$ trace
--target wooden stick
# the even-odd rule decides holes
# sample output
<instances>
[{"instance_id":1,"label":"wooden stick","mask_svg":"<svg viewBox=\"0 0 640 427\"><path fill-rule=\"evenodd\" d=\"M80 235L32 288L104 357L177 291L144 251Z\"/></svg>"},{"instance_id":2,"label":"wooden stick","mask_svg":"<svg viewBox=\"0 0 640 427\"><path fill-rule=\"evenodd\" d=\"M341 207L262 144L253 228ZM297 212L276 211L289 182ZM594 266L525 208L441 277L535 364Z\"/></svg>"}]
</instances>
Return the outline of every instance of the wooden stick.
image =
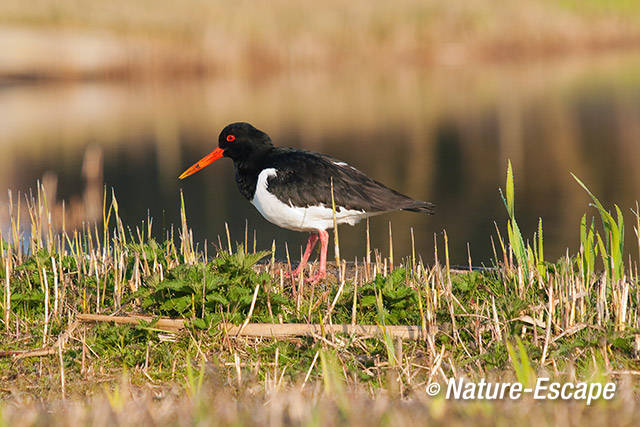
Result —
<instances>
[{"instance_id":1,"label":"wooden stick","mask_svg":"<svg viewBox=\"0 0 640 427\"><path fill-rule=\"evenodd\" d=\"M6 351L0 352L0 357L9 357L13 356L14 360L17 360L30 357L36 357L52 355L62 350L70 336L75 330L79 324L79 321L74 321L68 328L68 329L59 336L56 342L53 346L40 348L41 349L23 351L19 350L11 351Z\"/></svg>"},{"instance_id":2,"label":"wooden stick","mask_svg":"<svg viewBox=\"0 0 640 427\"><path fill-rule=\"evenodd\" d=\"M136 325L142 322L152 322L155 318L151 316L138 315L126 316L113 316L93 314L78 314L77 319L83 322L111 322L121 324L132 324ZM158 329L169 331L176 331L184 328L184 319L176 319L160 318L154 326Z\"/></svg>"},{"instance_id":3,"label":"wooden stick","mask_svg":"<svg viewBox=\"0 0 640 427\"><path fill-rule=\"evenodd\" d=\"M219 328L225 328L228 334L249 337L285 337L321 335L321 324L296 324L292 323L278 324L246 323L243 327L226 323L220 323ZM336 333L353 334L363 336L383 336L385 332L377 325L362 325L340 324L328 325L323 325L325 333ZM122 324L137 324L141 321L150 322L155 319L150 316L112 316L92 314L78 314L77 319L83 322L112 322ZM388 325L384 328L393 337L414 340L422 339L423 335L420 326L408 325ZM156 328L169 331L176 331L184 328L185 319L177 319L159 318L155 324Z\"/></svg>"},{"instance_id":4,"label":"wooden stick","mask_svg":"<svg viewBox=\"0 0 640 427\"><path fill-rule=\"evenodd\" d=\"M242 332L241 336L266 337L310 336L315 335L321 335L321 325L317 324L264 324L248 323ZM345 334L354 334L362 336L383 336L384 334L380 326L374 325L361 325L339 324L329 325L325 324L323 327L326 334L344 333ZM385 326L387 332L393 337L416 340L422 338L422 333L419 326L403 326ZM229 334L234 334L239 327L234 325L229 328Z\"/></svg>"}]
</instances>

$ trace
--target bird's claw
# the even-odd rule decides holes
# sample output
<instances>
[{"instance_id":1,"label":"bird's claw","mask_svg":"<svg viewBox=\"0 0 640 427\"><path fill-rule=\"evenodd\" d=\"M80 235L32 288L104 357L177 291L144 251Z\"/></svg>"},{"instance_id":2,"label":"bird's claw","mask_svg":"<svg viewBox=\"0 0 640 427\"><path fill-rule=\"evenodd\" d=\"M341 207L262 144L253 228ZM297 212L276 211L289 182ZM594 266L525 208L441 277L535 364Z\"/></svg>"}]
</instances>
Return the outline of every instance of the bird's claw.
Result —
<instances>
[{"instance_id":1,"label":"bird's claw","mask_svg":"<svg viewBox=\"0 0 640 427\"><path fill-rule=\"evenodd\" d=\"M283 273L284 277L289 279L292 278L298 278L300 271L297 269L293 271L286 271Z\"/></svg>"},{"instance_id":2,"label":"bird's claw","mask_svg":"<svg viewBox=\"0 0 640 427\"><path fill-rule=\"evenodd\" d=\"M305 278L304 281L305 283L314 284L318 283L321 280L326 278L326 272L321 271L308 278ZM298 279L300 274L305 274L297 270L287 272L283 272L285 278L292 279Z\"/></svg>"},{"instance_id":3,"label":"bird's claw","mask_svg":"<svg viewBox=\"0 0 640 427\"><path fill-rule=\"evenodd\" d=\"M305 280L306 283L315 284L322 280L326 278L326 272L319 272L313 276L306 279Z\"/></svg>"}]
</instances>

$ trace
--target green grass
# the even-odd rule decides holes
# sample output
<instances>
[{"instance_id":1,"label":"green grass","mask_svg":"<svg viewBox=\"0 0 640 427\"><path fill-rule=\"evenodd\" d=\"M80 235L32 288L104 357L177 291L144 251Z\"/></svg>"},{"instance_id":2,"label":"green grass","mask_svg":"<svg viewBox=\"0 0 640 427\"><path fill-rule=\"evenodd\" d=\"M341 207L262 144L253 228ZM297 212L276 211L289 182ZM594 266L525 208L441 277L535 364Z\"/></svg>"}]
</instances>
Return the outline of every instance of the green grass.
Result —
<instances>
[{"instance_id":1,"label":"green grass","mask_svg":"<svg viewBox=\"0 0 640 427\"><path fill-rule=\"evenodd\" d=\"M17 200L12 206L11 234L0 242L1 313L0 352L53 348L51 356L0 359L0 420L9 424L30 413L29 424L62 424L74 414L84 420L94 419L103 410L124 426L143 416L137 408L146 407L150 417L163 425L181 419L194 423L222 416L236 424L258 423L260 414L281 419L294 416L304 423L366 419L376 423L422 418L442 423L460 423L472 415L476 421L522 421L529 412L540 420L550 420L570 406L572 417L593 424L616 411L624 422L625 406L635 408L623 395L636 396L640 302L636 262L630 259L620 236L624 227L622 210L615 220L592 194L603 227L581 220L581 246L575 253L553 262L544 259L543 222L531 240L517 232L516 179L509 165L506 186L507 234L490 269L468 272L450 270L446 237L435 245L443 258L428 266L412 258L399 262L382 257L348 266L342 282L333 276L319 286L300 285L281 278L288 265L272 261L268 251L252 253L245 244L222 243L210 260L192 241L185 204L178 238L159 242L152 239L151 220L131 230L121 222L115 195L105 199L103 223L78 230L53 230L48 222L42 194L28 197L26 213L32 224L25 230L16 216L26 212ZM564 381L615 382L621 385L617 401L596 403L588 412L581 403L485 402L459 403L425 396L424 389L429 382L461 377L530 383L542 375ZM281 340L227 336L220 322L242 323L249 319L253 322L344 323L421 326L424 340L398 342L386 334L380 338L325 334ZM80 325L63 345L57 348L58 337L73 326L76 313L128 314L142 312L158 317L181 317L188 320L185 332L169 333L157 329L153 321L125 327L110 324ZM362 408L375 402L382 408L362 416ZM80 403L72 407L60 402L63 398Z\"/></svg>"}]
</instances>

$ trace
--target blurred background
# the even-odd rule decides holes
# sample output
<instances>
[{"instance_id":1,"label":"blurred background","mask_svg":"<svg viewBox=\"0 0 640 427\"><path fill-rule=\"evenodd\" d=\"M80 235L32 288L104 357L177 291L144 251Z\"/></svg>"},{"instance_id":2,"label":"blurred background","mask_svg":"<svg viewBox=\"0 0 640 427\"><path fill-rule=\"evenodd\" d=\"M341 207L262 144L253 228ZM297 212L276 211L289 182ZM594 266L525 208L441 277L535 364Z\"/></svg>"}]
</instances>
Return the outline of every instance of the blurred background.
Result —
<instances>
[{"instance_id":1,"label":"blurred background","mask_svg":"<svg viewBox=\"0 0 640 427\"><path fill-rule=\"evenodd\" d=\"M553 259L578 250L578 224L583 213L596 214L569 172L575 172L609 208L616 202L628 216L640 194L640 3L634 0L525 0L517 1L366 0L311 2L271 1L65 0L3 0L0 4L0 230L7 232L9 191L13 200L43 182L58 228L64 200L67 229L102 220L103 188L114 189L124 221L132 227L151 216L159 238L179 219L180 189L184 192L188 216L197 241L216 242L228 221L233 240L244 240L245 220L257 236L258 248L266 249L277 239L277 257L283 259L285 240L296 255L307 236L279 229L264 220L236 189L231 161L222 161L182 182L176 176L217 145L217 133L230 121L248 121L270 134L275 144L321 151L344 160L399 191L438 204L433 218L405 212L372 219L372 244L386 254L389 219L393 225L395 256L407 256L411 251L410 228L414 229L418 254L432 263L434 235L447 231L453 263L467 264L467 243L475 266L491 261L496 221L503 232L506 215L498 190L504 186L507 159L511 159L515 170L517 216L524 235L531 239L539 217L543 217L546 257ZM364 256L364 226L340 228L342 256ZM630 225L627 238L636 238Z\"/></svg>"}]
</instances>

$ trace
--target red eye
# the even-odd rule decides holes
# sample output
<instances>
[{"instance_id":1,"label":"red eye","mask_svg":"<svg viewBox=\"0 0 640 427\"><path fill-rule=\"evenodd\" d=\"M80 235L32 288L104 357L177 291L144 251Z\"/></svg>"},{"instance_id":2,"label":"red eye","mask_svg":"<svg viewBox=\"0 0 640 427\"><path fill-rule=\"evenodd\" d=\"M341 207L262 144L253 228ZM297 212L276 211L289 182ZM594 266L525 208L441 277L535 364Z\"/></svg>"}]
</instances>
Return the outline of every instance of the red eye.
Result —
<instances>
[{"instance_id":1,"label":"red eye","mask_svg":"<svg viewBox=\"0 0 640 427\"><path fill-rule=\"evenodd\" d=\"M226 137L227 142L231 142L235 140L235 136L231 134Z\"/></svg>"}]
</instances>

